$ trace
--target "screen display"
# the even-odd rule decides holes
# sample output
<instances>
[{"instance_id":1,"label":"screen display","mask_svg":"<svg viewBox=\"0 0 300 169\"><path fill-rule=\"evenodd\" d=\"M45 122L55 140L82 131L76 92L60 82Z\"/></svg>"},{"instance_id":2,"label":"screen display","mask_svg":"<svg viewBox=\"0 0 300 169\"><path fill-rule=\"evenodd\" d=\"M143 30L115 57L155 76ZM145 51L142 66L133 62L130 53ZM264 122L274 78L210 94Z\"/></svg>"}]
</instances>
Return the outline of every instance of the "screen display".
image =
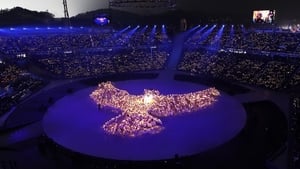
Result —
<instances>
[{"instance_id":1,"label":"screen display","mask_svg":"<svg viewBox=\"0 0 300 169\"><path fill-rule=\"evenodd\" d=\"M106 25L110 23L110 20L107 14L100 14L96 17L95 17L94 21L96 24L101 26Z\"/></svg>"},{"instance_id":2,"label":"screen display","mask_svg":"<svg viewBox=\"0 0 300 169\"><path fill-rule=\"evenodd\" d=\"M108 18L104 17L96 17L98 18L94 18L96 19L94 20L96 24L101 25L105 25L110 23L110 20Z\"/></svg>"},{"instance_id":3,"label":"screen display","mask_svg":"<svg viewBox=\"0 0 300 169\"><path fill-rule=\"evenodd\" d=\"M270 24L274 23L275 19L275 10L257 10L253 11L253 23L266 23Z\"/></svg>"}]
</instances>

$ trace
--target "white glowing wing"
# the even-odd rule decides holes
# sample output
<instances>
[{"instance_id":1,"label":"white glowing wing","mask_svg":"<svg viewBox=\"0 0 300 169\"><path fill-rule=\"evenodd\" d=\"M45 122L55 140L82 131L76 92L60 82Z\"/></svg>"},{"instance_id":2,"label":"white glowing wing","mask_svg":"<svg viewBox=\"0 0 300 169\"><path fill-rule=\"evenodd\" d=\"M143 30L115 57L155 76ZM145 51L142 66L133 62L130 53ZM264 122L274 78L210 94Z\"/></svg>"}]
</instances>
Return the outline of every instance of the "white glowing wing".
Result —
<instances>
[{"instance_id":1,"label":"white glowing wing","mask_svg":"<svg viewBox=\"0 0 300 169\"><path fill-rule=\"evenodd\" d=\"M148 112L153 115L156 116L161 117L172 116L184 113L194 112L204 108L214 103L217 99L217 98L220 94L218 90L214 88L210 88L208 89L196 92L184 94L174 94L163 96L159 98L156 98L155 103L155 104Z\"/></svg>"},{"instance_id":2,"label":"white glowing wing","mask_svg":"<svg viewBox=\"0 0 300 169\"><path fill-rule=\"evenodd\" d=\"M126 104L126 103L131 101L127 99L127 96L129 96L129 93L127 91L119 89L112 85L112 84L109 80L108 82L102 83L99 84L97 89L90 94L90 97L98 104L100 108L108 107L118 109L122 109L122 105Z\"/></svg>"}]
</instances>

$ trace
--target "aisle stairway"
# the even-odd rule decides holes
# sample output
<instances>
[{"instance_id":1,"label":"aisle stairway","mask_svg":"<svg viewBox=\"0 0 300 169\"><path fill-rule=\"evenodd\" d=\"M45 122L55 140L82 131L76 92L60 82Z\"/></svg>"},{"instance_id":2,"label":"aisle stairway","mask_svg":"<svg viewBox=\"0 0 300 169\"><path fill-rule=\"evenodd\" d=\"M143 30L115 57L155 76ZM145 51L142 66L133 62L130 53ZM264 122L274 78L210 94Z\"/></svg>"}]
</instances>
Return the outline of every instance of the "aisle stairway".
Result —
<instances>
[{"instance_id":1,"label":"aisle stairway","mask_svg":"<svg viewBox=\"0 0 300 169\"><path fill-rule=\"evenodd\" d=\"M173 48L171 52L171 54L166 67L168 68L166 69L176 70L176 67L179 62L183 51L184 43L186 36L187 36L186 33L182 33L177 35L173 38Z\"/></svg>"}]
</instances>

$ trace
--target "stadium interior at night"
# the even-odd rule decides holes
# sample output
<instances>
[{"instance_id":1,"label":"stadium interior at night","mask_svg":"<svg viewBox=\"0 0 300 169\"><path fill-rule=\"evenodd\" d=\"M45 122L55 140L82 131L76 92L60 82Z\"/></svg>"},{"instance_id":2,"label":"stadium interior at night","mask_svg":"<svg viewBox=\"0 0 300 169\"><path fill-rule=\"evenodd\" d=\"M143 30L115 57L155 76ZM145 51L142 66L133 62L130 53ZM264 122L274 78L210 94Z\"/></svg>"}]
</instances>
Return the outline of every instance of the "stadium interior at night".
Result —
<instances>
[{"instance_id":1,"label":"stadium interior at night","mask_svg":"<svg viewBox=\"0 0 300 169\"><path fill-rule=\"evenodd\" d=\"M282 25L277 24L280 13L275 10L253 11L253 18L233 19L221 16L199 16L188 13L180 14L173 8L169 14L144 15L116 10L128 6L136 1L111 1L110 9L81 14L75 17L54 19L46 15L29 15L27 10L20 8L16 8L0 12L0 169L30 169L35 168L48 169L57 168L68 169L129 168L138 169L158 168L247 169L299 169L300 149L299 145L300 133L299 126L300 102L300 25L296 21ZM14 20L12 16L15 11L28 14L24 20ZM256 17L262 11L266 21L258 21ZM268 11L274 12L272 18L267 20ZM150 8L157 8L166 5L163 0L159 5ZM150 2L143 8L148 8L156 2ZM144 3L140 3L132 8L141 8ZM171 7L175 8L175 1L169 1Z\"/></svg>"}]
</instances>

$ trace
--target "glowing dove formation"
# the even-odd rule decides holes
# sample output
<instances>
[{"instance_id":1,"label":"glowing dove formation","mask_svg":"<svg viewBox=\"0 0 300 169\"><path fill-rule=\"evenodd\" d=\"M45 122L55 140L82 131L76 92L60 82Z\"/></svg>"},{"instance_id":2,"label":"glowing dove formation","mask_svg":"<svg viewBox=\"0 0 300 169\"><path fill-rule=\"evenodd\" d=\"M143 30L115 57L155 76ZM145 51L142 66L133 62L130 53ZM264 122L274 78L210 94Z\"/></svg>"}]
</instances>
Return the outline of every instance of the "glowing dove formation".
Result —
<instances>
[{"instance_id":1,"label":"glowing dove formation","mask_svg":"<svg viewBox=\"0 0 300 169\"><path fill-rule=\"evenodd\" d=\"M220 94L218 90L214 88L209 88L205 90L184 94L178 94L160 95L159 91L155 90L150 90L144 89L144 95L130 95L127 91L116 88L110 81L99 84L97 89L90 94L90 96L98 105L100 109L108 108L116 113L120 113L119 115L111 119L103 124L104 131L110 134L124 136L136 137L147 133L154 134L158 133L164 129L162 122L158 117L162 117L173 116L186 113L194 112L204 108L212 104L217 101L217 98Z\"/></svg>"}]
</instances>

